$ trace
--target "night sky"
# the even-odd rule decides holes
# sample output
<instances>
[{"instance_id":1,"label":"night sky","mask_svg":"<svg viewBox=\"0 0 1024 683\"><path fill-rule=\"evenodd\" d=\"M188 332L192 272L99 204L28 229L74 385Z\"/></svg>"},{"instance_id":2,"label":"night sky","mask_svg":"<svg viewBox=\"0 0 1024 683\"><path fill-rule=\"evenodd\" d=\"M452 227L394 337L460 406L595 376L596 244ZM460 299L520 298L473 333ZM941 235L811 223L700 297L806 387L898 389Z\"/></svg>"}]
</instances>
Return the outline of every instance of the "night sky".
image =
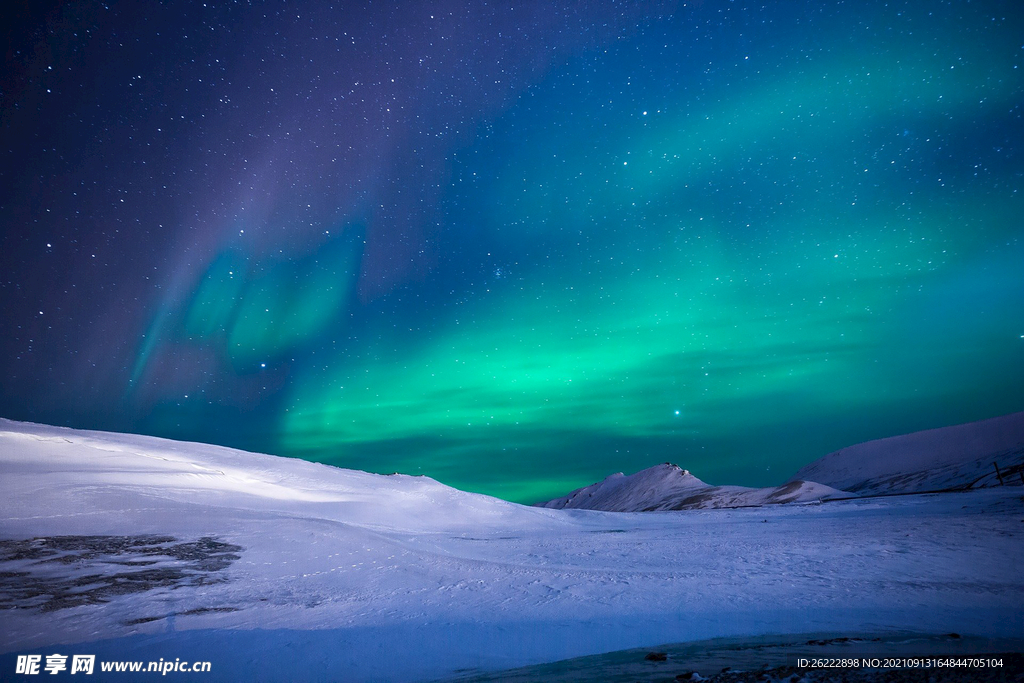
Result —
<instances>
[{"instance_id":1,"label":"night sky","mask_svg":"<svg viewBox=\"0 0 1024 683\"><path fill-rule=\"evenodd\" d=\"M552 2L119 2L105 3L5 3L5 62L0 79L0 414L7 418L210 442L380 472L424 473L450 485L525 502L553 497L607 476L671 460L712 484L777 485L802 465L832 450L861 441L1024 410L1024 17L1019 1Z\"/></svg>"}]
</instances>

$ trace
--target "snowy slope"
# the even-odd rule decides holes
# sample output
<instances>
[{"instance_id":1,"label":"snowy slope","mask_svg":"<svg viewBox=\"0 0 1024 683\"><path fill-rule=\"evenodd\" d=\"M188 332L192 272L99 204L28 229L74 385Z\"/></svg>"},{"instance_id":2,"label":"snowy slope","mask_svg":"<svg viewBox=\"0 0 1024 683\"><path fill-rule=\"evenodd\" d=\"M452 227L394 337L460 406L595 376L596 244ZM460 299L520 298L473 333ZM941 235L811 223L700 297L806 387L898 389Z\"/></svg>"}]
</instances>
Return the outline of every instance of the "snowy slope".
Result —
<instances>
[{"instance_id":1,"label":"snowy slope","mask_svg":"<svg viewBox=\"0 0 1024 683\"><path fill-rule=\"evenodd\" d=\"M848 447L827 455L799 470L791 481L811 479L838 488L860 494L910 492L999 485L993 462L1004 470L1024 463L1024 411L996 418L872 441ZM1013 476L1013 482L1020 483L1020 476Z\"/></svg>"},{"instance_id":2,"label":"snowy slope","mask_svg":"<svg viewBox=\"0 0 1024 683\"><path fill-rule=\"evenodd\" d=\"M825 498L849 495L844 492L810 481L794 481L780 487L766 488L752 488L736 486L710 486L687 471L669 463L664 463L627 476L622 473L613 474L602 481L576 490L564 497L538 504L539 507L558 509L584 509L623 512L727 508L796 502L818 501Z\"/></svg>"},{"instance_id":3,"label":"snowy slope","mask_svg":"<svg viewBox=\"0 0 1024 683\"><path fill-rule=\"evenodd\" d=\"M0 680L12 677L15 654L95 654L101 660L208 660L211 673L171 676L178 681L422 681L662 643L769 634L906 631L1024 637L1020 489L1002 488L956 495L844 501L813 506L773 506L651 515L526 507L448 488L427 478L375 475L211 446L0 421ZM89 680L129 680L124 674L96 675Z\"/></svg>"}]
</instances>

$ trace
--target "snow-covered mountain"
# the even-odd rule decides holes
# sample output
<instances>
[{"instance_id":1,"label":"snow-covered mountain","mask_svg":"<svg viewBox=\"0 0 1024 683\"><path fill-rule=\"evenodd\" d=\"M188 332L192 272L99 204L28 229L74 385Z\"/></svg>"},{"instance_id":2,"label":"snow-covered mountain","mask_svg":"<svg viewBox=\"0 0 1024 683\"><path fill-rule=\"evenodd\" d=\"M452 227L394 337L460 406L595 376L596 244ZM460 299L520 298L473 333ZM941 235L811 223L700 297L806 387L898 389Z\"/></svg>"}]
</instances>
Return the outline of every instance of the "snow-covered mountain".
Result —
<instances>
[{"instance_id":1,"label":"snow-covered mountain","mask_svg":"<svg viewBox=\"0 0 1024 683\"><path fill-rule=\"evenodd\" d=\"M813 501L849 495L842 491L810 481L793 481L779 487L763 488L752 488L736 486L710 486L694 476L690 472L670 463L664 463L627 476L620 472L612 475L600 482L575 490L566 496L538 504L538 507L558 509L584 509L621 512L629 512L726 508Z\"/></svg>"},{"instance_id":2,"label":"snow-covered mountain","mask_svg":"<svg viewBox=\"0 0 1024 683\"><path fill-rule=\"evenodd\" d=\"M103 673L101 662L208 661L210 672L169 676L179 681L427 681L637 647L769 634L919 632L1024 638L1020 489L1004 487L950 496L856 499L820 505L779 505L652 515L527 507L453 489L425 477L383 476L201 444L0 421L0 680L15 679L16 655L96 655L95 681L135 680L123 673ZM678 471L664 470L661 475L687 481Z\"/></svg>"},{"instance_id":3,"label":"snow-covered mountain","mask_svg":"<svg viewBox=\"0 0 1024 683\"><path fill-rule=\"evenodd\" d=\"M583 509L623 512L724 508L823 500L854 495L905 493L991 486L999 483L994 463L1003 471L1011 469L1010 484L1020 481L1019 469L1024 463L1024 412L997 418L867 442L836 451L804 467L782 486L766 488L708 485L684 469L669 463L654 466L630 475L616 473L599 482L576 490L563 497L540 503L537 507Z\"/></svg>"},{"instance_id":4,"label":"snow-covered mountain","mask_svg":"<svg viewBox=\"0 0 1024 683\"><path fill-rule=\"evenodd\" d=\"M995 418L871 441L848 447L829 454L799 470L789 482L809 479L862 495L884 493L901 493L999 485L995 464L1003 471L1024 465L1024 411ZM1011 483L1021 483L1020 476L1014 473Z\"/></svg>"}]
</instances>

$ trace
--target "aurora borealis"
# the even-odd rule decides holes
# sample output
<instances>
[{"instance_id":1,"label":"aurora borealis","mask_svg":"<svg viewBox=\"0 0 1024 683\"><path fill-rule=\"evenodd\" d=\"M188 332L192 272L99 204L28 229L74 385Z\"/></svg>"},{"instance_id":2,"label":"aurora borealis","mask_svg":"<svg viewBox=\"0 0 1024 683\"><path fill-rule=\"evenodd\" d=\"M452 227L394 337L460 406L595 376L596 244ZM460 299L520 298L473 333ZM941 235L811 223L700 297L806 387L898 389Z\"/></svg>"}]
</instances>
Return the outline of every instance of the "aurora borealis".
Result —
<instances>
[{"instance_id":1,"label":"aurora borealis","mask_svg":"<svg viewBox=\"0 0 1024 683\"><path fill-rule=\"evenodd\" d=\"M457 487L526 502L552 497L615 473L671 460L712 484L775 485L817 456L860 441L1024 410L1024 12L1013 2L698 2L478 3L95 3L36 5L10 14L2 92L0 415L10 418L206 441L373 471L425 474Z\"/></svg>"}]
</instances>

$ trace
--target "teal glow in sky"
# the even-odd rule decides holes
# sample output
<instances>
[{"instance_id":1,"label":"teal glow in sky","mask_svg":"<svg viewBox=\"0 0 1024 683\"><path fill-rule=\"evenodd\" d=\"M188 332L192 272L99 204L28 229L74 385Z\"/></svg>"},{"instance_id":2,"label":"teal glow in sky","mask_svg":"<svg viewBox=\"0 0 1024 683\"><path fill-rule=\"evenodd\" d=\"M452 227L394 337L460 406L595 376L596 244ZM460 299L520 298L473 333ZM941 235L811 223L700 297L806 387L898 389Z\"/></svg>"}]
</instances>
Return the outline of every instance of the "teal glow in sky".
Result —
<instances>
[{"instance_id":1,"label":"teal glow in sky","mask_svg":"<svg viewBox=\"0 0 1024 683\"><path fill-rule=\"evenodd\" d=\"M776 485L812 459L855 442L1024 410L1024 226L1021 106L1024 102L1024 21L1013 3L775 3L705 2L629 5L625 11L540 4L502 11L465 6L405 13L311 7L312 20L266 19L244 12L178 21L214 25L228 43L195 47L217 88L187 112L194 127L177 132L182 147L142 181L103 176L130 189L93 209L89 226L73 233L78 196L59 192L56 218L22 198L7 199L4 211L24 224L6 238L27 253L4 291L23 326L5 348L5 415L205 440L373 471L425 474L455 486L525 502L553 497L606 476L671 460L711 483ZM107 116L157 137L164 88L158 82L127 113L112 109ZM50 340L37 311L85 290L97 298ZM104 274L86 255L98 245L136 240L142 246L129 267L111 245ZM64 249L62 273L44 288L39 264ZM178 61L159 62L140 81L174 81ZM140 169L150 153L127 148L125 158Z\"/></svg>"}]
</instances>

